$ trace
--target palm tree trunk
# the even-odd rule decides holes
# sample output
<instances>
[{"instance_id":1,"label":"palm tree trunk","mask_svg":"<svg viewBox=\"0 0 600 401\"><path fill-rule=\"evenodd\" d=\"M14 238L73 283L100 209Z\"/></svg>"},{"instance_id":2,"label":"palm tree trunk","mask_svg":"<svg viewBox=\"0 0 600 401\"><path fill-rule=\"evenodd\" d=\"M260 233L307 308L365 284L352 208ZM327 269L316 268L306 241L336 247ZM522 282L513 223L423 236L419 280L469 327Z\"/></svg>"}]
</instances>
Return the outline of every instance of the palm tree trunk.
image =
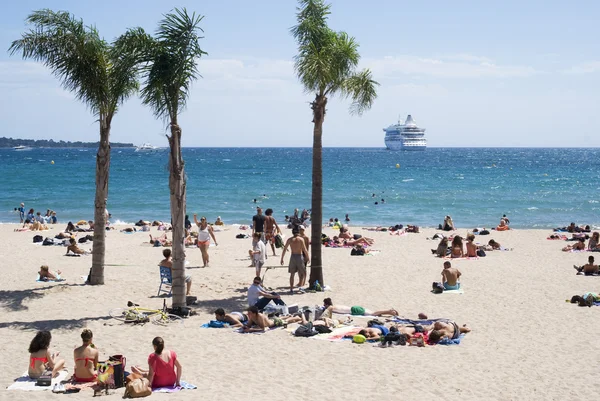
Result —
<instances>
[{"instance_id":1,"label":"palm tree trunk","mask_svg":"<svg viewBox=\"0 0 600 401\"><path fill-rule=\"evenodd\" d=\"M90 278L90 284L95 285L104 285L105 247L106 205L108 194L109 175L110 165L110 144L109 140L110 132L110 126L106 118L100 118L100 141L96 159L96 188L95 199L94 222L94 228L92 258L92 266Z\"/></svg>"},{"instance_id":2,"label":"palm tree trunk","mask_svg":"<svg viewBox=\"0 0 600 401\"><path fill-rule=\"evenodd\" d=\"M310 287L313 288L317 279L322 287L324 283L322 265L322 243L321 239L322 233L322 197L323 191L322 168L322 127L324 119L327 99L324 95L317 95L315 100L312 104L314 129L313 132L312 179L311 226L311 268L309 280Z\"/></svg>"},{"instance_id":3,"label":"palm tree trunk","mask_svg":"<svg viewBox=\"0 0 600 401\"><path fill-rule=\"evenodd\" d=\"M170 174L169 181L172 225L173 229L172 234L172 291L173 295L172 302L172 307L179 307L186 306L185 260L184 233L185 226L184 220L186 205L186 186L184 170L184 164L181 151L181 130L175 117L171 123L171 134L168 138L170 146L170 157L169 164Z\"/></svg>"}]
</instances>

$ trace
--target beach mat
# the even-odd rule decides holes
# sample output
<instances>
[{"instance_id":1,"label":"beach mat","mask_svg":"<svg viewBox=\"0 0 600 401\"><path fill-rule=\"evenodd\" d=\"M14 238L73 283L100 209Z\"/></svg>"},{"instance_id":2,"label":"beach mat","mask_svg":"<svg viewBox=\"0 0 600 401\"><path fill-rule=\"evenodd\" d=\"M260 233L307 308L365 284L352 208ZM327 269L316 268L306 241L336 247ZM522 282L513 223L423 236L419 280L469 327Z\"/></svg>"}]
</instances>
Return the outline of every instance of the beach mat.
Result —
<instances>
[{"instance_id":1,"label":"beach mat","mask_svg":"<svg viewBox=\"0 0 600 401\"><path fill-rule=\"evenodd\" d=\"M36 386L37 379L30 378L27 371L20 377L16 379L14 383L7 387L7 390L35 391L48 391L52 389L54 385L61 382L66 380L68 376L68 370L63 370L59 372L57 377L53 378L50 386Z\"/></svg>"},{"instance_id":2,"label":"beach mat","mask_svg":"<svg viewBox=\"0 0 600 401\"><path fill-rule=\"evenodd\" d=\"M165 387L161 387L152 389L153 394L154 393L170 393L177 392L182 390L186 390L197 389L197 386L186 382L182 380L181 382L180 380L180 387L173 386Z\"/></svg>"},{"instance_id":3,"label":"beach mat","mask_svg":"<svg viewBox=\"0 0 600 401\"><path fill-rule=\"evenodd\" d=\"M435 295L444 294L464 294L464 290L465 289L461 288L457 290L445 290L441 293ZM433 290L429 292L432 292L433 294Z\"/></svg>"}]
</instances>

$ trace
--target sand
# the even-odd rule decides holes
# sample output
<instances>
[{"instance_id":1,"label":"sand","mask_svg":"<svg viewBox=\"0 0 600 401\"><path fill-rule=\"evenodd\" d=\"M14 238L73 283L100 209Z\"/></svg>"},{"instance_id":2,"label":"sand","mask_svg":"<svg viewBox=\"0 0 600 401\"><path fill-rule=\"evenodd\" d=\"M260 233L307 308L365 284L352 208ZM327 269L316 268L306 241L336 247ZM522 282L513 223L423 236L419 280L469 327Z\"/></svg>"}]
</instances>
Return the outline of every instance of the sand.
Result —
<instances>
[{"instance_id":1,"label":"sand","mask_svg":"<svg viewBox=\"0 0 600 401\"><path fill-rule=\"evenodd\" d=\"M581 399L595 396L599 388L595 373L599 367L600 343L594 335L600 331L600 307L578 307L564 301L573 295L600 290L600 277L575 276L572 264L583 264L590 253L561 253L565 242L546 240L549 230L513 230L476 238L483 242L493 238L513 251L495 251L477 260L452 260L462 273L463 295L430 294L431 283L439 280L443 261L430 254L438 240L428 240L437 230L399 236L353 228L353 232L375 238L376 255L357 257L344 248L323 250L325 280L332 292L282 296L288 304L316 305L327 295L339 304L360 305L374 309L395 307L403 317L415 318L420 311L432 318L451 318L474 329L459 345L450 346L377 348L371 345L355 345L348 341L335 343L294 337L282 329L259 335L241 335L225 329L202 329L216 307L238 310L246 308L246 290L254 275L246 255L251 240L234 238L239 231L235 226L216 233L219 246L210 248L211 267L186 270L193 276L193 294L198 296L197 315L188 319L183 327L129 326L110 318L107 311L131 300L147 307L161 307L164 298L156 297L162 248L151 247L146 233L125 234L117 231L107 232L106 285L94 287L82 284L91 264L91 257L64 257L64 247L33 245L33 232L12 232L16 225L0 225L2 272L0 328L4 356L0 360L0 399L32 400L54 395L45 392L33 393L3 390L27 369L29 343L37 329L52 329L52 350L60 350L72 372L72 350L79 345L81 328L90 328L102 357L117 353L126 355L128 364L145 365L153 336L164 336L167 349L175 350L183 367L183 380L197 385L199 389L172 394L153 394L153 399L271 400L448 399L476 400L487 399ZM67 281L60 283L39 283L34 280L40 264L48 264L52 270L60 269ZM285 292L289 276L284 268L268 272L265 285ZM186 252L191 267L201 266L200 250L192 248ZM72 400L92 397L89 390L68 396ZM269 257L267 265L279 265L279 257ZM63 224L41 235L53 236Z\"/></svg>"}]
</instances>

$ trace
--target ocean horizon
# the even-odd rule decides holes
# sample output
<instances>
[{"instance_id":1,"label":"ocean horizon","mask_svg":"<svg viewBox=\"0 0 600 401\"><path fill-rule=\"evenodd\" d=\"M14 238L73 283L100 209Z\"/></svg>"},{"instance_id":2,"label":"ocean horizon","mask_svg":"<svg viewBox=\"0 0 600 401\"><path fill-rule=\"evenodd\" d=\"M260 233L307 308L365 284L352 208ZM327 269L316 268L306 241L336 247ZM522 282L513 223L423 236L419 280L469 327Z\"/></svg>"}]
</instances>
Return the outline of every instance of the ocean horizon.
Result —
<instances>
[{"instance_id":1,"label":"ocean horizon","mask_svg":"<svg viewBox=\"0 0 600 401\"><path fill-rule=\"evenodd\" d=\"M458 227L494 227L503 214L507 214L514 228L550 228L568 225L571 221L600 228L600 148L519 148L497 147L445 148L431 147L423 152L394 152L381 148L328 147L323 149L323 221L333 217L341 219L349 213L352 225L386 226L404 223L435 228L449 213ZM278 222L283 223L285 215L292 215L295 208L310 209L312 148L285 147L217 148L183 147L183 157L186 164L188 214L198 213L213 221L219 216L228 224L249 224L257 206L272 208ZM36 148L26 151L0 149L0 223L18 223L18 216L13 210L21 203L43 213L48 209L56 211L60 223L92 219L95 187L95 148ZM168 148L152 153L135 152L134 148L113 148L112 155L108 207L114 222L131 223L138 220L170 220L167 158Z\"/></svg>"}]
</instances>

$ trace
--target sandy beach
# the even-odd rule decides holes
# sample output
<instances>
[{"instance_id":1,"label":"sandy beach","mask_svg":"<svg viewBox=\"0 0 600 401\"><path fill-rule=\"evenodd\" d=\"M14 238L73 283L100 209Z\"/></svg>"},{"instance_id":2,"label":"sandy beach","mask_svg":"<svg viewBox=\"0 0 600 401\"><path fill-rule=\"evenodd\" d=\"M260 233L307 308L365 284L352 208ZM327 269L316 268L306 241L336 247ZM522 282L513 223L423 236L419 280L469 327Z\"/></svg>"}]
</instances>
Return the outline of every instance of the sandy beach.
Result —
<instances>
[{"instance_id":1,"label":"sandy beach","mask_svg":"<svg viewBox=\"0 0 600 401\"><path fill-rule=\"evenodd\" d=\"M52 329L52 349L66 357L70 374L73 368L72 350L80 344L80 331L85 327L91 329L102 357L124 353L128 365L145 365L153 336L164 336L166 348L175 350L183 367L183 379L199 388L172 394L152 394L153 399L274 400L294 399L301 400L424 399L573 400L596 396L599 388L594 372L599 368L600 344L592 333L600 331L599 307L584 308L564 302L573 295L600 290L600 277L576 276L572 266L585 264L590 253L561 252L567 242L546 240L550 230L510 230L476 238L481 244L493 238L512 251L494 251L476 260L451 260L462 273L463 294L431 294L431 282L440 280L443 260L430 254L439 241L426 239L438 231L424 228L421 233L397 236L384 232L371 232L350 226L352 232L375 238L374 255L356 257L346 248L323 248L324 276L331 292L283 295L286 304L317 305L326 296L343 305L360 305L374 309L396 308L403 317L414 318L422 311L432 318L450 318L473 329L459 345L445 346L379 348L373 345L295 338L285 330L274 330L261 335L235 333L230 329L204 329L199 326L213 318L213 309L243 310L247 307L246 290L254 275L247 256L251 239L236 239L237 227L228 226L216 234L219 246L210 248L211 267L202 269L199 249L187 248L188 271L193 277L192 295L198 296L197 315L187 319L184 326L163 327L151 324L132 326L111 319L108 310L126 305L128 299L146 307L162 307L163 297L156 297L159 280L158 266L162 249L148 244L148 233L125 234L116 230L107 233L105 286L92 287L83 284L91 264L91 256L67 257L63 246L41 246L32 243L33 232L12 232L18 225L5 224L0 226L3 283L0 292L0 333L4 339L4 357L0 359L0 399L33 400L56 396L49 392L5 391L7 387L28 368L28 345L37 329ZM281 292L287 291L289 275L286 268L268 271L264 284ZM41 264L48 264L51 270L61 270L66 281L57 283L35 282ZM84 390L69 399L88 399L93 392ZM41 235L52 237L65 226L61 224ZM266 266L279 265L279 257L269 257ZM117 399L124 393L122 388L109 398ZM366 319L356 318L354 322L366 324ZM466 228L455 232L466 237Z\"/></svg>"}]
</instances>

